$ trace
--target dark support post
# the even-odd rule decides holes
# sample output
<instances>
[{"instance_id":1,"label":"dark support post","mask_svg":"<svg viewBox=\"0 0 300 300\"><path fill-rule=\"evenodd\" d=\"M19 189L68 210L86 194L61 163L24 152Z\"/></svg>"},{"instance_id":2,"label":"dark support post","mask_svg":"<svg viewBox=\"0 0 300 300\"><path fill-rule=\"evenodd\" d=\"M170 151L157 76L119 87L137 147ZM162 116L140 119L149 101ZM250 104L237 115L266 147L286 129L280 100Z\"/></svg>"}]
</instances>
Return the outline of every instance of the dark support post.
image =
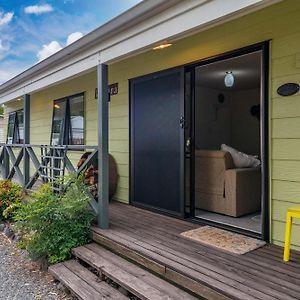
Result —
<instances>
[{"instance_id":1,"label":"dark support post","mask_svg":"<svg viewBox=\"0 0 300 300\"><path fill-rule=\"evenodd\" d=\"M98 166L99 170L98 183L98 226L102 229L107 229L109 226L109 211L108 207L109 203L109 171L108 142L108 102L109 98L108 89L108 66L104 64L99 64L97 68L97 76L98 98Z\"/></svg>"},{"instance_id":2,"label":"dark support post","mask_svg":"<svg viewBox=\"0 0 300 300\"><path fill-rule=\"evenodd\" d=\"M10 164L9 155L7 150L5 146L4 145L5 150L4 148L4 157L3 161L4 167L4 176L2 176L6 179L7 179L9 174L10 168Z\"/></svg>"},{"instance_id":3,"label":"dark support post","mask_svg":"<svg viewBox=\"0 0 300 300\"><path fill-rule=\"evenodd\" d=\"M30 96L29 94L25 94L23 98L23 105L24 125L24 145L26 144L30 144ZM24 177L23 187L25 187L29 181L30 175L30 170L29 155L24 147L23 149L24 153L23 160L24 160L23 179Z\"/></svg>"}]
</instances>

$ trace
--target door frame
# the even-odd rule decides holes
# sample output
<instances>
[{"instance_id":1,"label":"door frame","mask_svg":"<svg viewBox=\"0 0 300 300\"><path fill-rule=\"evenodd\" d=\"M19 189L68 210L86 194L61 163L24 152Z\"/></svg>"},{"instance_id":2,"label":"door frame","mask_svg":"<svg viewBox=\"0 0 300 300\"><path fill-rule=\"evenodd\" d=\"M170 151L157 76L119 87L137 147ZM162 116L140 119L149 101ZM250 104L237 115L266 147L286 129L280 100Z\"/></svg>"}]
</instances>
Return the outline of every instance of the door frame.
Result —
<instances>
[{"instance_id":1,"label":"door frame","mask_svg":"<svg viewBox=\"0 0 300 300\"><path fill-rule=\"evenodd\" d=\"M185 144L184 128L180 128L179 124L180 120L178 120L178 130L180 130L180 175L181 180L180 187L180 211L179 213L145 204L140 203L135 201L134 196L134 149L133 145L134 127L134 123L133 108L134 104L133 95L133 91L132 84L145 81L152 79L166 76L172 74L177 73L181 73L180 86L180 111L182 112L182 116L184 116L184 73L184 66L178 66L173 68L156 72L141 76L129 79L129 144L129 204L134 206L148 209L157 212L179 218L184 218L185 196L184 181L185 183L184 154L184 142Z\"/></svg>"},{"instance_id":2,"label":"door frame","mask_svg":"<svg viewBox=\"0 0 300 300\"><path fill-rule=\"evenodd\" d=\"M261 78L261 130L261 148L262 166L261 170L262 174L261 211L262 217L262 223L261 234L256 234L250 231L219 223L205 220L195 217L195 199L194 195L195 187L195 168L191 167L190 170L190 188L190 212L187 216L203 224L211 225L244 234L260 238L267 242L270 242L270 226L269 197L270 193L269 172L269 105L268 101L269 97L269 41L262 42L221 54L216 56L204 59L185 66L185 73L191 72L192 81L191 82L191 97L192 115L190 127L192 132L190 133L191 139L191 145L192 149L191 154L191 166L195 166L195 157L194 153L195 147L195 121L195 68L201 66L220 61L251 53L258 51L262 51Z\"/></svg>"},{"instance_id":3,"label":"door frame","mask_svg":"<svg viewBox=\"0 0 300 300\"><path fill-rule=\"evenodd\" d=\"M193 222L203 224L209 224L250 236L261 238L266 242L270 242L270 198L269 165L269 147L270 143L269 126L269 40L258 43L237 49L190 63L145 75L132 78L128 80L129 90L128 96L129 100L129 188L129 204L158 212L180 218L186 218ZM194 183L194 175L191 167L190 182L191 191L190 194L190 210L193 214L185 212L185 206L186 200L184 195L181 200L182 214L178 215L152 207L142 206L136 203L132 197L133 185L133 172L132 168L133 164L132 137L133 126L132 125L132 94L131 81L157 75L166 73L183 68L184 72L182 77L183 83L182 93L184 98L185 88L184 80L186 72L191 71L192 80L191 84L194 85L194 70L196 66L203 65L225 59L232 58L237 56L254 52L259 50L262 51L261 90L261 97L262 101L261 112L261 142L262 164L262 233L259 235L240 229L234 227L206 221L204 222L199 219L194 217L194 201L193 197ZM185 153L182 153L182 165L181 172L183 177L181 190L185 195ZM194 147L194 124L191 124L192 131L190 136L192 142L191 147ZM192 113L195 112L194 107L194 87L192 87ZM191 151L191 165L194 161L194 151ZM185 139L182 144L184 147Z\"/></svg>"}]
</instances>

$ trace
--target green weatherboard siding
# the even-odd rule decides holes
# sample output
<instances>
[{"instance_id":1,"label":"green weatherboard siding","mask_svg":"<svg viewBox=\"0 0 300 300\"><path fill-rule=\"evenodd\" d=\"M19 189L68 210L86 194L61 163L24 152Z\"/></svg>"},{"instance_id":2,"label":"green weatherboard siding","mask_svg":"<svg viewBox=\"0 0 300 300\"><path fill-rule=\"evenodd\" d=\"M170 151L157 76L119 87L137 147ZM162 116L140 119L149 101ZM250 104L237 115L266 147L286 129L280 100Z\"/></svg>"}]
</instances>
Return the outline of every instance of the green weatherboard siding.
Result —
<instances>
[{"instance_id":1,"label":"green weatherboard siding","mask_svg":"<svg viewBox=\"0 0 300 300\"><path fill-rule=\"evenodd\" d=\"M284 238L285 216L286 208L300 202L300 93L293 96L284 98L277 95L276 91L279 85L288 82L300 83L300 1L286 0L270 7L175 42L173 46L160 51L150 51L116 63L109 66L109 83L119 82L119 93L111 97L109 118L110 151L117 160L120 179L116 197L118 201L128 202L129 196L128 188L129 184L129 118L128 79L199 60L240 48L263 41L270 40L270 73L269 84L270 94L269 98L270 116L270 182L271 236L274 243L282 245ZM96 144L97 132L97 122L95 93L96 81L96 71L32 95L31 114L31 143L49 143L50 139L53 100L69 95L85 91L86 135L86 143L90 145ZM300 223L294 227L292 243L296 249L300 249ZM7 104L7 110L11 110L15 103Z\"/></svg>"}]
</instances>

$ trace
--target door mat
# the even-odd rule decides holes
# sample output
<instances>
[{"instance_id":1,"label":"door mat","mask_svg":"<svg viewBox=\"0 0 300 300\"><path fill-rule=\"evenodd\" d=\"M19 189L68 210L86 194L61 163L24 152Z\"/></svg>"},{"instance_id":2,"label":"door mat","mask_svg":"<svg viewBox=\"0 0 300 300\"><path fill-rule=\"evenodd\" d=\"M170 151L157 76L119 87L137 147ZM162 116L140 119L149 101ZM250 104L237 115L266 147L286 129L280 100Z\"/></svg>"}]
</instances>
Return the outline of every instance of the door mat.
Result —
<instances>
[{"instance_id":1,"label":"door mat","mask_svg":"<svg viewBox=\"0 0 300 300\"><path fill-rule=\"evenodd\" d=\"M241 255L249 252L259 248L265 245L266 243L260 240L224 230L217 228L209 226L204 226L199 228L191 230L181 233L181 235L192 240L232 253Z\"/></svg>"}]
</instances>

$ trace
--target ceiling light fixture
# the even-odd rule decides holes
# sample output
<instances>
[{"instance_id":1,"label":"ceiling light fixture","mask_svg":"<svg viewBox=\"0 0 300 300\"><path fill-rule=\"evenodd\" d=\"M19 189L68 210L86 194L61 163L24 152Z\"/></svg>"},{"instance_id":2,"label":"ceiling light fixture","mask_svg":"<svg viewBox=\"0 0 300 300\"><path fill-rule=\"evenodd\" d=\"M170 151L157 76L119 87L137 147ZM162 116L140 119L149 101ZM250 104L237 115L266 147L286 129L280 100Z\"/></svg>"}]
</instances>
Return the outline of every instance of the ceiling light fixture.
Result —
<instances>
[{"instance_id":1,"label":"ceiling light fixture","mask_svg":"<svg viewBox=\"0 0 300 300\"><path fill-rule=\"evenodd\" d=\"M17 101L21 101L23 99L21 98L17 98Z\"/></svg>"},{"instance_id":2,"label":"ceiling light fixture","mask_svg":"<svg viewBox=\"0 0 300 300\"><path fill-rule=\"evenodd\" d=\"M235 79L233 74L232 71L227 71L224 78L224 83L226 87L232 87L234 84Z\"/></svg>"},{"instance_id":3,"label":"ceiling light fixture","mask_svg":"<svg viewBox=\"0 0 300 300\"><path fill-rule=\"evenodd\" d=\"M172 43L163 43L165 44L161 44L157 46L153 47L153 50L161 50L166 48L172 46Z\"/></svg>"}]
</instances>

